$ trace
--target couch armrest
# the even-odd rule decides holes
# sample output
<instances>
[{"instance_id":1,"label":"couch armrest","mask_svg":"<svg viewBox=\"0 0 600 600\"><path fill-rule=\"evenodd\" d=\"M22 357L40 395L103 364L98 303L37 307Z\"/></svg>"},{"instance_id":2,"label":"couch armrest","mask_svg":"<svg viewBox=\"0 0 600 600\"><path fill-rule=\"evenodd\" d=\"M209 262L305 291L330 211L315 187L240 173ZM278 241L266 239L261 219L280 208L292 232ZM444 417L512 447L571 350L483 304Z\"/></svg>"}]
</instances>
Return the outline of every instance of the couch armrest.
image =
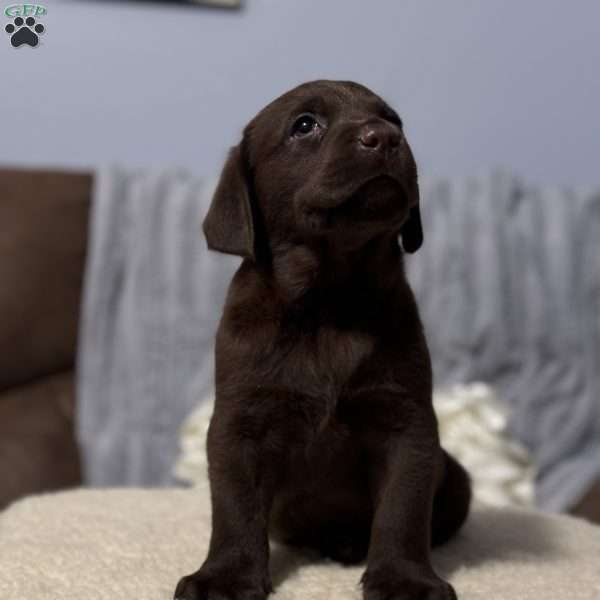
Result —
<instances>
[{"instance_id":1,"label":"couch armrest","mask_svg":"<svg viewBox=\"0 0 600 600\"><path fill-rule=\"evenodd\" d=\"M92 182L92 175L27 170L0 169L0 357L0 391L73 366L75 358L79 308L86 252L87 228Z\"/></svg>"}]
</instances>

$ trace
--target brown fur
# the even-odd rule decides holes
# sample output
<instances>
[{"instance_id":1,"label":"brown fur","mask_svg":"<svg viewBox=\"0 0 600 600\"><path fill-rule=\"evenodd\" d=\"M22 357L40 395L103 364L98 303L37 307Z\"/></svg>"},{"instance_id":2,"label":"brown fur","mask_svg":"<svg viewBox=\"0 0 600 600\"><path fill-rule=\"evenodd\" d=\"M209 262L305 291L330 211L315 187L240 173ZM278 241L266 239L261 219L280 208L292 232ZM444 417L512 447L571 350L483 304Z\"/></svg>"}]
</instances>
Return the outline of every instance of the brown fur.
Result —
<instances>
[{"instance_id":1,"label":"brown fur","mask_svg":"<svg viewBox=\"0 0 600 600\"><path fill-rule=\"evenodd\" d=\"M351 82L318 81L302 85L272 102L246 127L242 141L230 154L204 225L209 248L245 257L230 286L216 341L216 403L207 441L213 513L212 536L208 556L199 571L180 580L175 597L191 600L262 600L271 589L268 567L268 535L286 543L316 548L323 554L348 564L366 559L363 587L366 600L453 599L454 589L435 574L430 561L430 546L447 540L466 519L470 497L469 479L461 466L440 448L432 400L432 379L430 359L416 304L404 274L403 252L417 250L422 241L416 166L397 114L368 89ZM295 123L304 112L313 115L319 125Z\"/></svg>"}]
</instances>

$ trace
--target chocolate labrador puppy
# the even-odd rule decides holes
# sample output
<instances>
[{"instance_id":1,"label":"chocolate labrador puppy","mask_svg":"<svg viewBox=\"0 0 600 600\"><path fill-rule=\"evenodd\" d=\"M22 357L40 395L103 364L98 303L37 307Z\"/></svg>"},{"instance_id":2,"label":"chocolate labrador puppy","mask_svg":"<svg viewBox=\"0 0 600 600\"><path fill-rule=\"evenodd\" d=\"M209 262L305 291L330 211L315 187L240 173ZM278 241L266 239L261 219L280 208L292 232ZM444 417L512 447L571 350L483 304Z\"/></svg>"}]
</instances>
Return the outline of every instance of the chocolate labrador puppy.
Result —
<instances>
[{"instance_id":1,"label":"chocolate labrador puppy","mask_svg":"<svg viewBox=\"0 0 600 600\"><path fill-rule=\"evenodd\" d=\"M470 500L470 480L461 466L440 447L432 400L432 377L430 359L415 300L404 275L403 252L415 252L423 242L416 166L398 115L379 97L361 85L349 82L318 81L302 85L272 102L246 127L241 143L231 151L203 226L209 248L245 258L231 282L216 340L216 402L207 442L212 505L212 536L207 557L200 570L180 580L174 597L189 600L263 600L271 590L269 571L269 536L284 543L313 548L345 564L367 559L362 581L366 600L455 599L453 588L436 574L430 562L430 547L448 539L466 519Z\"/></svg>"}]
</instances>

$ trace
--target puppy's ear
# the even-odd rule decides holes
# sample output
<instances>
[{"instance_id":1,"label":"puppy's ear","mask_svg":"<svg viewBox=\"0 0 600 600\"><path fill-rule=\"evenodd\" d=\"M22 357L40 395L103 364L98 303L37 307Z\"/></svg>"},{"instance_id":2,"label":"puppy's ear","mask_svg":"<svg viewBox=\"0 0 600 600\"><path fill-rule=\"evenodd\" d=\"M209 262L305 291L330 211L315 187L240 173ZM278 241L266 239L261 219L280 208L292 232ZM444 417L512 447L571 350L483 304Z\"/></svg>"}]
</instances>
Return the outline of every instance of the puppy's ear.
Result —
<instances>
[{"instance_id":1,"label":"puppy's ear","mask_svg":"<svg viewBox=\"0 0 600 600\"><path fill-rule=\"evenodd\" d=\"M423 232L420 213L420 205L418 184L415 182L413 191L413 195L416 196L416 204L410 209L409 218L403 225L400 232L402 241L403 250L408 253L414 253L420 248L423 242Z\"/></svg>"},{"instance_id":2,"label":"puppy's ear","mask_svg":"<svg viewBox=\"0 0 600 600\"><path fill-rule=\"evenodd\" d=\"M203 229L209 249L229 254L255 259L255 233L251 202L251 191L241 146L241 144L231 149L212 200L211 205L203 223Z\"/></svg>"}]
</instances>

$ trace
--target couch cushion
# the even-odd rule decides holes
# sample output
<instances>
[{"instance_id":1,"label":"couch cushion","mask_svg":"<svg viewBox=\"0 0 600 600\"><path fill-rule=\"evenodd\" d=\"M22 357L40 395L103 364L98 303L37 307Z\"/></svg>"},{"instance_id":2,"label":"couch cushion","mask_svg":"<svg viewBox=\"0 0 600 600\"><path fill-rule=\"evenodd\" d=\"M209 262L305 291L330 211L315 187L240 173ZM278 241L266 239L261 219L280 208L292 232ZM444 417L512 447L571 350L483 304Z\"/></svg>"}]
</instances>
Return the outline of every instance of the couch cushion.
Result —
<instances>
[{"instance_id":1,"label":"couch cushion","mask_svg":"<svg viewBox=\"0 0 600 600\"><path fill-rule=\"evenodd\" d=\"M72 366L74 361L79 307L87 237L87 225L92 179L91 175L0 169L0 358L0 390Z\"/></svg>"},{"instance_id":2,"label":"couch cushion","mask_svg":"<svg viewBox=\"0 0 600 600\"><path fill-rule=\"evenodd\" d=\"M57 600L140 598L147 600L164 600L170 598L179 577L196 569L204 557L210 534L210 512L207 492L198 490L132 490L79 491L34 497L19 502L0 515L0 597L4 600ZM512 510L476 509L456 540L435 551L435 563L440 573L450 579L462 600L597 600L600 596L600 528L570 517ZM271 557L271 572L277 600L360 600L358 583L363 567L346 568L328 561L317 561L306 555L275 545Z\"/></svg>"},{"instance_id":3,"label":"couch cushion","mask_svg":"<svg viewBox=\"0 0 600 600\"><path fill-rule=\"evenodd\" d=\"M67 371L38 379L33 382L0 392L0 509L16 498L33 493L71 487L81 484L79 452L75 438L74 427L75 397L74 371Z\"/></svg>"}]
</instances>

